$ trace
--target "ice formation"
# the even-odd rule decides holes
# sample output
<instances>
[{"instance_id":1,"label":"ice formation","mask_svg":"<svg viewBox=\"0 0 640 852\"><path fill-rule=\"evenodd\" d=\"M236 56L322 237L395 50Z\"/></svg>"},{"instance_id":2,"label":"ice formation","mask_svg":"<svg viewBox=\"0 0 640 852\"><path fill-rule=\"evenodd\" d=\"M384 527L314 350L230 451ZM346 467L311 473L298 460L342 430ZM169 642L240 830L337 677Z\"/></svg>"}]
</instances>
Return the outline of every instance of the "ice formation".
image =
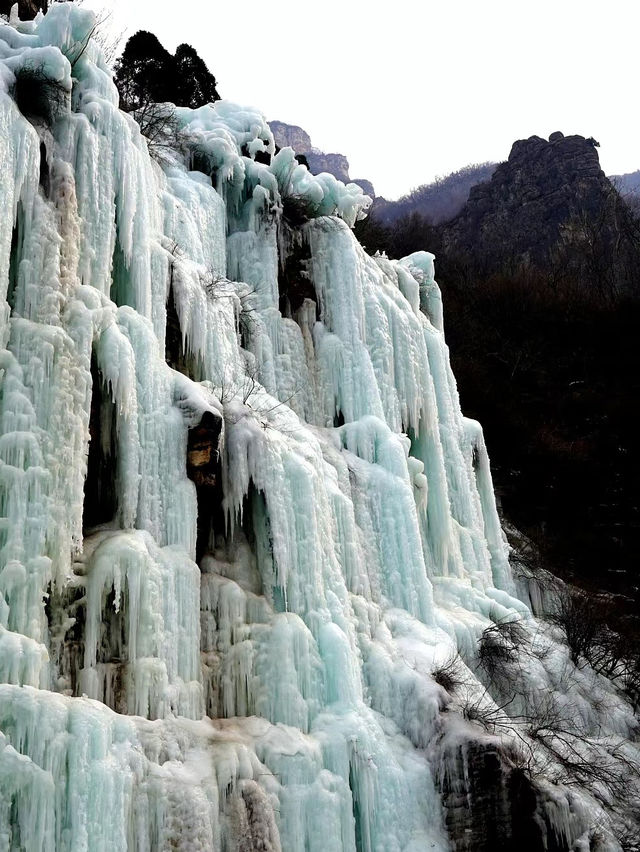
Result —
<instances>
[{"instance_id":1,"label":"ice formation","mask_svg":"<svg viewBox=\"0 0 640 852\"><path fill-rule=\"evenodd\" d=\"M430 253L419 252L398 262L365 254L350 229L371 203L360 188L324 174L313 177L287 148L275 155L272 135L261 113L226 102L174 112L181 145L152 156L136 122L118 110L118 95L92 33L92 12L61 2L33 22L0 25L0 297L0 835L0 850L139 850L182 849L389 852L456 849L450 793L462 785L472 751L501 741L472 723L431 675L456 653L468 701L513 720L505 737L516 741L517 714L537 694L567 703L567 672L571 671L571 701L594 736L630 738L634 714L604 679L574 667L562 642L533 618L526 589L518 597L499 520L481 428L462 416L443 332L442 304ZM537 822L549 848L618 849L606 795L541 779ZM474 663L482 630L513 620L549 647L522 662L519 706L506 707Z\"/></svg>"}]
</instances>

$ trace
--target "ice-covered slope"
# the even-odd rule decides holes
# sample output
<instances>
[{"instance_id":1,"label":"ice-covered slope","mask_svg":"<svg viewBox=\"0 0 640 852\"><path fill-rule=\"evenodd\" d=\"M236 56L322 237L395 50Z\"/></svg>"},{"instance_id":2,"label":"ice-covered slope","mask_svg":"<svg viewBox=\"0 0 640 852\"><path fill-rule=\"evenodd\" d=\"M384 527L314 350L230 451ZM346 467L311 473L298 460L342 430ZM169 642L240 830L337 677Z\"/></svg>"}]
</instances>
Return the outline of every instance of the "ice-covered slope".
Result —
<instances>
[{"instance_id":1,"label":"ice-covered slope","mask_svg":"<svg viewBox=\"0 0 640 852\"><path fill-rule=\"evenodd\" d=\"M135 121L117 110L117 93L90 33L94 22L89 11L64 2L31 23L0 27L0 278L2 305L0 420L0 850L361 850L482 849L487 840L459 809L462 798L474 809L474 759L493 752L514 771L517 742L527 743L529 814L503 822L505 835L533 825L541 848L614 848L607 795L552 782L555 761L517 725L540 692L576 707L598 748L606 737L629 738L634 714L606 682L572 667L565 647L535 623L512 582L480 426L462 417L443 334L442 307L429 253L418 253L398 263L365 255L349 229L370 203L358 187L309 174L286 148L273 158L273 137L260 113L223 102L194 111L177 109L167 131L177 150L162 144L153 159ZM519 695L513 713L477 666L478 640L484 629L516 620L545 650L519 665ZM457 685L453 700L431 675L456 654ZM490 733L473 721L473 706L498 721ZM520 800L499 785L492 788L513 810Z\"/></svg>"}]
</instances>

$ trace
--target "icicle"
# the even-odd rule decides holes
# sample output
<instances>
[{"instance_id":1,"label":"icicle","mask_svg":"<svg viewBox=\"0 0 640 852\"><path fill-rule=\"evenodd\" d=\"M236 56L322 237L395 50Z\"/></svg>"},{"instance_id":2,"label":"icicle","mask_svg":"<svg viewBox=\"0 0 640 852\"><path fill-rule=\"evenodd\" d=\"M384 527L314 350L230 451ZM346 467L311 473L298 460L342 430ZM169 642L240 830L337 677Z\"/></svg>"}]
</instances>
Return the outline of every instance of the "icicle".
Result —
<instances>
[{"instance_id":1,"label":"icicle","mask_svg":"<svg viewBox=\"0 0 640 852\"><path fill-rule=\"evenodd\" d=\"M349 229L371 204L360 188L324 174L312 176L286 147L277 154L269 125L258 111L223 101L193 110L168 106L182 137L180 148L154 160L135 120L117 110L118 95L99 47L91 37L95 16L75 3L57 3L30 23L0 24L0 192L5 212L0 231L0 848L44 851L177 848L360 852L451 848L441 796L446 785L469 782L473 743L487 742L463 699L493 714L505 703L477 662L482 632L513 622L545 651L518 659L519 690L510 723L521 743L530 735L517 720L540 693L574 715L601 743L608 736L631 736L634 713L605 678L575 667L557 634L537 623L515 593L480 426L463 418L445 341L441 298L431 254L420 251L400 261L367 256ZM537 786L540 818L569 845L584 843L597 820L611 837L610 815L587 789ZM446 665L454 665L460 691L446 689ZM30 74L31 103L20 83Z\"/></svg>"}]
</instances>

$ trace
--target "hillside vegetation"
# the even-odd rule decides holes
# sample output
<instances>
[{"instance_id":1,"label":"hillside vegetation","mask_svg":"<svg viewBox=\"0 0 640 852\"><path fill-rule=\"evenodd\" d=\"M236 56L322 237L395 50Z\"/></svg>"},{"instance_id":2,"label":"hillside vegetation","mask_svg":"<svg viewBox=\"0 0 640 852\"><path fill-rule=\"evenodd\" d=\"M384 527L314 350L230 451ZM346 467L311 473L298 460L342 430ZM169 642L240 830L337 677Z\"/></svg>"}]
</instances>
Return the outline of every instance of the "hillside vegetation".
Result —
<instances>
[{"instance_id":1,"label":"hillside vegetation","mask_svg":"<svg viewBox=\"0 0 640 852\"><path fill-rule=\"evenodd\" d=\"M390 225L409 215L418 214L434 224L448 221L458 214L469 197L471 187L489 180L498 165L492 162L485 163L469 165L449 175L437 178L431 183L422 185L395 201L389 201L381 197L376 200L370 215L378 222L385 225Z\"/></svg>"}]
</instances>

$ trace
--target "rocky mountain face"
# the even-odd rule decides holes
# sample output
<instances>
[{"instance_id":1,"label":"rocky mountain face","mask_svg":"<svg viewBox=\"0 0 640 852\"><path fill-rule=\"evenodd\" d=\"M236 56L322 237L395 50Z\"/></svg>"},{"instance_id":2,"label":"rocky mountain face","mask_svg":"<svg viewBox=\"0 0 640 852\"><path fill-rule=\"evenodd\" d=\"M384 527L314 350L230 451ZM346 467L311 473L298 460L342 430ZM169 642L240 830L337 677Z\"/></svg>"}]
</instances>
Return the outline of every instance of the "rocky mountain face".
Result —
<instances>
[{"instance_id":1,"label":"rocky mountain face","mask_svg":"<svg viewBox=\"0 0 640 852\"><path fill-rule=\"evenodd\" d=\"M373 198L375 194L373 184L367 179L352 179L349 175L349 163L347 158L339 153L326 153L313 146L309 134L299 126L287 124L278 120L268 122L276 144L279 148L290 147L299 155L304 155L307 163L312 174L316 175L325 172L331 174L339 180L345 183L353 182L360 186L366 194Z\"/></svg>"},{"instance_id":2,"label":"rocky mountain face","mask_svg":"<svg viewBox=\"0 0 640 852\"><path fill-rule=\"evenodd\" d=\"M507 161L496 168L490 180L472 187L467 201L458 215L442 228L442 251L462 262L472 257L474 267L488 273L523 267L545 269L561 263L591 277L611 271L619 282L626 257L622 257L626 237L626 204L600 167L595 140L576 135L566 137L557 131L546 140L536 136L514 142Z\"/></svg>"},{"instance_id":3,"label":"rocky mountain face","mask_svg":"<svg viewBox=\"0 0 640 852\"><path fill-rule=\"evenodd\" d=\"M287 124L278 120L269 122L270 129L273 134L276 145L281 148L286 147L292 147L297 154L305 154L312 149L311 139L308 133L299 126Z\"/></svg>"},{"instance_id":4,"label":"rocky mountain face","mask_svg":"<svg viewBox=\"0 0 640 852\"><path fill-rule=\"evenodd\" d=\"M349 176L349 163L347 159L344 155L337 153L325 153L316 149L312 149L305 154L311 170L315 174L322 172L327 172L334 175L337 179L347 183L351 180Z\"/></svg>"},{"instance_id":5,"label":"rocky mountain face","mask_svg":"<svg viewBox=\"0 0 640 852\"><path fill-rule=\"evenodd\" d=\"M640 195L640 169L633 172L620 175L613 175L609 178L616 186L622 194L631 194Z\"/></svg>"}]
</instances>

